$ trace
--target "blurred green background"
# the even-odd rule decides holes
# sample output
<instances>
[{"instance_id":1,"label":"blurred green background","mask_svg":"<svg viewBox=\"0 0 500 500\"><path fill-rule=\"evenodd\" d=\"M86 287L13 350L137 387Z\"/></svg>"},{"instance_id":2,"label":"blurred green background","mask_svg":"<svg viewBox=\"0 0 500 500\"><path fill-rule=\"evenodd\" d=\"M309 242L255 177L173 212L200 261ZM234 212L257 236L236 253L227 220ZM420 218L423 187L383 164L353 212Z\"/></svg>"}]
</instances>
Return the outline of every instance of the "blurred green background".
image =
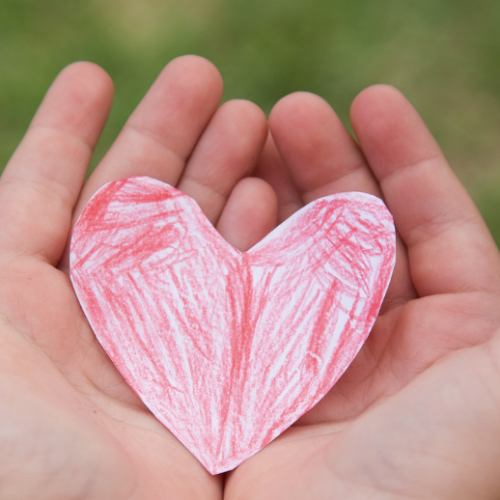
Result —
<instances>
[{"instance_id":1,"label":"blurred green background","mask_svg":"<svg viewBox=\"0 0 500 500\"><path fill-rule=\"evenodd\" d=\"M308 90L319 94L329 102L348 126L349 105L359 91L374 83L389 83L399 88L417 108L441 145L451 164L478 204L496 239L500 244L500 2L496 0L192 0L0 0L0 165L5 165L21 138L47 87L64 66L76 60L91 60L105 68L116 83L116 95L113 110L93 160L94 166L107 149L130 113L165 64L180 54L193 53L205 56L217 65L225 80L225 99L244 98L252 100L269 112L274 102L287 93L298 90Z\"/></svg>"}]
</instances>

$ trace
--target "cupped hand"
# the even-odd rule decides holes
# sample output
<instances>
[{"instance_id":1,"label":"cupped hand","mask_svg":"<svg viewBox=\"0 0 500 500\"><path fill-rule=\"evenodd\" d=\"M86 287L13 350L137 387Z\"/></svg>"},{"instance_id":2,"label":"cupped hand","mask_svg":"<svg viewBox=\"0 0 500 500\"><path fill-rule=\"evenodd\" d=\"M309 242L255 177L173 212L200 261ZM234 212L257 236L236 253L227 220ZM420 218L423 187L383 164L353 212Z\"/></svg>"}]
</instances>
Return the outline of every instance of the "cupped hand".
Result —
<instances>
[{"instance_id":1,"label":"cupped hand","mask_svg":"<svg viewBox=\"0 0 500 500\"><path fill-rule=\"evenodd\" d=\"M225 498L232 500L421 499L495 499L500 491L500 255L476 207L445 161L443 155L419 116L399 92L388 86L375 86L359 94L352 107L351 120L358 143L352 138L329 106L317 96L299 92L282 99L270 114L270 135L256 171L273 186L278 196L280 221L316 198L342 191L364 191L383 198L394 216L399 235L396 268L378 320L358 356L329 394L285 433L230 474L226 481Z\"/></svg>"},{"instance_id":2,"label":"cupped hand","mask_svg":"<svg viewBox=\"0 0 500 500\"><path fill-rule=\"evenodd\" d=\"M368 88L354 103L352 117L359 148L324 101L307 94L295 94L279 102L270 118L271 132L258 166L259 175L273 186L278 195L278 208L273 191L264 181L244 177L250 173L265 140L266 126L262 113L248 102L232 101L216 110L222 91L220 76L210 64L199 58L185 56L167 66L125 126L113 146L82 189L86 168L110 107L112 88L108 77L97 66L81 63L67 68L56 80L0 181L0 423L0 498L104 498L145 499L221 498L222 479L210 476L180 443L148 412L103 353L82 313L69 282L64 251L72 224L92 194L107 181L134 175L147 175L171 183L194 198L228 241L244 251L275 226L277 208L280 221L313 199L339 191L363 190L383 197L394 215L399 234L397 266L380 317L358 357L325 399L287 432L227 477L225 496L238 499L351 498L494 498L498 490L499 387L499 312L500 266L497 249L468 195L450 171L439 150L414 110L395 90L385 87Z\"/></svg>"},{"instance_id":3,"label":"cupped hand","mask_svg":"<svg viewBox=\"0 0 500 500\"><path fill-rule=\"evenodd\" d=\"M169 63L127 122L108 153L84 185L84 179L91 155L109 112L113 91L110 79L100 68L88 63L77 63L63 70L49 90L24 139L10 161L0 182L0 499L111 499L115 500L192 499L217 499L222 497L222 478L212 477L182 445L153 416L123 380L97 342L79 306L67 274L67 244L71 226L92 194L107 181L135 175L146 175L170 183L194 198L214 225L230 243L244 251L276 225L277 201L272 188L262 180L247 177L253 168L267 137L266 117L255 105L244 101L229 101L217 109L222 93L222 81L216 69L204 59L188 55Z\"/></svg>"}]
</instances>

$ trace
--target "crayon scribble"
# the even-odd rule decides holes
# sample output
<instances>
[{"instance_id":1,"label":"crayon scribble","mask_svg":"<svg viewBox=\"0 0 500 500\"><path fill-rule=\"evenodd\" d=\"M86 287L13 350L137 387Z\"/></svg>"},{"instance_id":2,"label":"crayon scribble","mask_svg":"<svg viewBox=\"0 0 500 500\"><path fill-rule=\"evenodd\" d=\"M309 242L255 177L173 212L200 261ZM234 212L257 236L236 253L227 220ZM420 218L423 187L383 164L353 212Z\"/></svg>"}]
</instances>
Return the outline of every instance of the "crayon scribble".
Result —
<instances>
[{"instance_id":1,"label":"crayon scribble","mask_svg":"<svg viewBox=\"0 0 500 500\"><path fill-rule=\"evenodd\" d=\"M248 252L242 253L230 246L213 228L194 201L171 186L144 176L108 183L94 195L75 226L71 246L71 278L77 295L97 338L125 379L162 423L172 431L212 474L230 470L265 446L319 401L330 389L350 364L371 330L388 286L395 261L395 230L392 216L380 199L361 193L343 193L319 199L297 212Z\"/></svg>"}]
</instances>

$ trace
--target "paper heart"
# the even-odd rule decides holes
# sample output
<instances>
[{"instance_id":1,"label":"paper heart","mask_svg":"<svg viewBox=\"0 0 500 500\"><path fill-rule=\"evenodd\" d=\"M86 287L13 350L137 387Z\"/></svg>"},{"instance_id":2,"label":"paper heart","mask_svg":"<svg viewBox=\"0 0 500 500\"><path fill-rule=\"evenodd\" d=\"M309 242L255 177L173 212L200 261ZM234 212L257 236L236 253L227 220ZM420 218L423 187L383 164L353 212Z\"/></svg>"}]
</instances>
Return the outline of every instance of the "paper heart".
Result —
<instances>
[{"instance_id":1,"label":"paper heart","mask_svg":"<svg viewBox=\"0 0 500 500\"><path fill-rule=\"evenodd\" d=\"M71 246L71 277L77 296L97 338L122 375L158 419L214 474L232 469L264 447L318 402L329 390L352 361L371 330L390 280L395 260L395 233L392 215L378 198L360 193L341 193L316 200L293 215L245 254L231 247L213 228L194 201L171 186L146 177L135 177L106 184L93 196L75 226Z\"/></svg>"}]
</instances>

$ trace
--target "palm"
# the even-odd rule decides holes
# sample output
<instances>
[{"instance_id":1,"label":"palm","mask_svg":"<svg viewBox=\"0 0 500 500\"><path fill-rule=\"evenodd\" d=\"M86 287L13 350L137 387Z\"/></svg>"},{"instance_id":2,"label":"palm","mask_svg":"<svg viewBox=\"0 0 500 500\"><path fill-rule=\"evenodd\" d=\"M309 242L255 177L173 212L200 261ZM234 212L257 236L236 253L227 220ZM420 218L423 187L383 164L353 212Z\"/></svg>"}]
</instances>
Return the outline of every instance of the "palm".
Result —
<instances>
[{"instance_id":1,"label":"palm","mask_svg":"<svg viewBox=\"0 0 500 500\"><path fill-rule=\"evenodd\" d=\"M270 125L274 140L268 141L259 165L259 174L274 186L280 202L280 220L317 197L340 191L364 191L384 197L394 215L399 234L397 265L381 313L369 338L348 370L325 398L286 433L233 472L226 484L226 498L292 499L375 498L481 498L498 488L497 475L486 468L464 481L463 471L490 448L491 426L471 445L458 445L473 416L490 405L484 379L498 380L498 374L484 354L500 325L500 265L498 253L475 207L447 166L432 138L408 103L395 90L377 86L362 94L353 105L352 120L362 149L358 147L324 101L307 94L296 94L283 99L271 113Z\"/></svg>"},{"instance_id":2,"label":"palm","mask_svg":"<svg viewBox=\"0 0 500 500\"><path fill-rule=\"evenodd\" d=\"M112 94L109 78L97 67L82 62L65 70L51 87L26 136L5 171L0 184L0 306L2 352L0 396L3 402L0 447L2 498L124 498L145 499L221 498L221 477L211 477L190 453L159 423L126 384L99 345L80 308L67 275L67 264L64 252L71 223L96 189L106 182L131 175L149 175L173 184L192 196L227 239L243 249L275 225L277 203L272 189L259 179L245 179L265 141L267 127L264 114L254 105L241 101L228 102L216 111L222 91L220 76L211 64L199 58L187 57L176 60L165 69L129 121L105 158L79 193L88 162L109 110ZM258 202L258 206L249 216L245 204ZM238 229L243 226L251 229L247 234Z\"/></svg>"},{"instance_id":3,"label":"palm","mask_svg":"<svg viewBox=\"0 0 500 500\"><path fill-rule=\"evenodd\" d=\"M190 455L153 417L124 383L100 348L80 310L66 274L34 257L21 257L3 267L4 278L10 281L11 289L2 294L3 303L12 304L2 311L9 324L2 328L5 361L2 365L2 379L10 382L3 390L3 399L13 402L8 408L7 420L11 440L2 441L2 450L8 450L14 473L8 475L6 498L27 498L41 493L40 498L70 498L82 495L86 498L158 498L154 492L167 491L177 498L204 493L215 499L219 496L218 486L214 478L208 476ZM22 491L13 487L20 481L26 489ZM30 483L21 480L26 477L32 477ZM182 492L180 485L190 485ZM23 439L13 439L22 433Z\"/></svg>"},{"instance_id":4,"label":"palm","mask_svg":"<svg viewBox=\"0 0 500 500\"><path fill-rule=\"evenodd\" d=\"M368 340L351 366L344 376L321 403L302 418L301 423L305 424L326 421L336 421L354 417L361 413L380 398L396 393L420 373L447 354L476 343L476 339L486 338L491 331L491 314L495 312L500 304L497 297L482 292L475 291L463 293L439 294L422 298L414 298L382 312L379 317Z\"/></svg>"},{"instance_id":5,"label":"palm","mask_svg":"<svg viewBox=\"0 0 500 500\"><path fill-rule=\"evenodd\" d=\"M283 435L227 477L225 495L229 498L400 498L404 497L447 498L485 498L500 485L487 467L466 476L462 473L480 463L500 462L495 441L500 429L491 424L491 384L497 380L500 273L499 254L470 199L450 172L431 137L407 103L390 88L372 88L358 98L353 109L353 123L361 148L357 146L324 101L307 94L294 94L278 104L269 120L273 139L267 141L256 172L276 190L257 178L247 178L265 142L266 126L262 113L248 102L230 102L215 111L222 92L220 76L208 62L187 56L170 64L141 103L100 165L80 192L88 162L107 115L113 93L108 79L98 68L82 63L69 68L56 80L0 182L0 311L2 427L0 431L0 477L4 498L221 498L222 479L210 476L174 437L155 419L126 384L102 350L81 311L68 278L65 248L72 223L92 194L107 181L134 175L148 175L170 183L193 197L227 240L244 251L306 202L334 192L356 190L383 196L393 213L400 236L396 269L380 315L369 339L349 369L323 401ZM474 441L464 444L456 437L474 429Z\"/></svg>"}]
</instances>

